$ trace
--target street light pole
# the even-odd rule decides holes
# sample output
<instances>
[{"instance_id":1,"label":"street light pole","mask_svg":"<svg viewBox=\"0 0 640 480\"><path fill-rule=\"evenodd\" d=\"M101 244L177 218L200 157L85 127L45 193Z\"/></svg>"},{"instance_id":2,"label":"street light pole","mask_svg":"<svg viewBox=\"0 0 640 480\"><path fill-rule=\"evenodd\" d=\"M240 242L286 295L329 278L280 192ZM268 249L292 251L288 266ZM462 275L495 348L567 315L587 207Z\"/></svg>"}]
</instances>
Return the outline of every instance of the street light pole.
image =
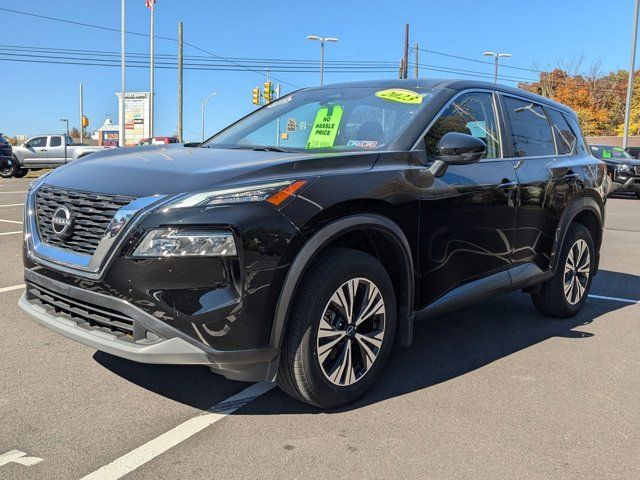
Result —
<instances>
[{"instance_id":1,"label":"street light pole","mask_svg":"<svg viewBox=\"0 0 640 480\"><path fill-rule=\"evenodd\" d=\"M155 19L154 21L155 5L153 1L150 4L150 73L150 86L149 109L149 134L150 138L154 138L154 113L155 109L154 104L155 87L154 82L155 59L154 50L155 38L154 29Z\"/></svg>"},{"instance_id":2,"label":"street light pole","mask_svg":"<svg viewBox=\"0 0 640 480\"><path fill-rule=\"evenodd\" d=\"M626 100L623 139L623 149L627 149L630 118L631 102L633 91L634 74L637 38L638 20L640 5L640 0L636 0L635 4L633 33L632 40L631 53L630 68L628 76L627 95Z\"/></svg>"},{"instance_id":3,"label":"street light pole","mask_svg":"<svg viewBox=\"0 0 640 480\"><path fill-rule=\"evenodd\" d=\"M320 58L320 85L323 86L324 66L324 54L325 42L338 42L339 39L334 37L321 37L314 35L308 35L307 39L316 41L320 41L320 49L321 53Z\"/></svg>"},{"instance_id":4,"label":"street light pole","mask_svg":"<svg viewBox=\"0 0 640 480\"><path fill-rule=\"evenodd\" d=\"M486 51L482 54L485 56L493 56L494 58L494 83L498 83L498 76L499 58L502 57L511 57L511 53L500 53L488 51Z\"/></svg>"},{"instance_id":5,"label":"street light pole","mask_svg":"<svg viewBox=\"0 0 640 480\"><path fill-rule=\"evenodd\" d=\"M203 101L201 107L201 139L203 143L205 139L205 109L208 102L211 97L220 93L216 92L211 92Z\"/></svg>"},{"instance_id":6,"label":"street light pole","mask_svg":"<svg viewBox=\"0 0 640 480\"><path fill-rule=\"evenodd\" d=\"M126 80L126 72L125 43L126 34L125 30L126 22L125 20L126 16L126 0L121 0L121 99L120 108L119 144L121 147L125 147L125 102Z\"/></svg>"}]
</instances>

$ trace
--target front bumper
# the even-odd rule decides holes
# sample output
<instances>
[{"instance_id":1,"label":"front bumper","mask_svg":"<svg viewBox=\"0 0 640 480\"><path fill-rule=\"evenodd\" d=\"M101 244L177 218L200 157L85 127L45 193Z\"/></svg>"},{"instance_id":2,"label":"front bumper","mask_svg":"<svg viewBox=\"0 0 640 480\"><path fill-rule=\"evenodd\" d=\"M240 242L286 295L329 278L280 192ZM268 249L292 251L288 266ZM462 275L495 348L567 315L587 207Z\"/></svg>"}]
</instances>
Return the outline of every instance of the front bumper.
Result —
<instances>
[{"instance_id":1,"label":"front bumper","mask_svg":"<svg viewBox=\"0 0 640 480\"><path fill-rule=\"evenodd\" d=\"M633 173L619 172L615 172L612 179L610 189L610 193L629 192L640 192L640 175L634 175Z\"/></svg>"},{"instance_id":2,"label":"front bumper","mask_svg":"<svg viewBox=\"0 0 640 480\"><path fill-rule=\"evenodd\" d=\"M124 300L63 283L29 269L25 270L26 290L18 305L38 323L66 337L101 351L141 363L207 365L214 371L231 379L247 381L258 381L273 380L277 367L277 350L270 347L249 350L219 351L201 343Z\"/></svg>"}]
</instances>

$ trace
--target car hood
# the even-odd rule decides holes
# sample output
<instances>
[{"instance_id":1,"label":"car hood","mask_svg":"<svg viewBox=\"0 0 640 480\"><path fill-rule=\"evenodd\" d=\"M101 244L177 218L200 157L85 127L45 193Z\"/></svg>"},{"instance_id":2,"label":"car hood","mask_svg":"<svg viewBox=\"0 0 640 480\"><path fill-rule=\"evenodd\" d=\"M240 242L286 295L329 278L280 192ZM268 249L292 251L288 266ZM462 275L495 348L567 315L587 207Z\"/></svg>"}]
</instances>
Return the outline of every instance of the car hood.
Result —
<instances>
[{"instance_id":1,"label":"car hood","mask_svg":"<svg viewBox=\"0 0 640 480\"><path fill-rule=\"evenodd\" d=\"M208 189L214 187L311 176L336 171L360 171L372 168L378 156L375 152L325 153L286 153L231 149L190 148L179 145L157 146L113 149L93 154L57 169L47 176L44 183L63 188L109 194L119 194L139 197L157 194L173 194Z\"/></svg>"}]
</instances>

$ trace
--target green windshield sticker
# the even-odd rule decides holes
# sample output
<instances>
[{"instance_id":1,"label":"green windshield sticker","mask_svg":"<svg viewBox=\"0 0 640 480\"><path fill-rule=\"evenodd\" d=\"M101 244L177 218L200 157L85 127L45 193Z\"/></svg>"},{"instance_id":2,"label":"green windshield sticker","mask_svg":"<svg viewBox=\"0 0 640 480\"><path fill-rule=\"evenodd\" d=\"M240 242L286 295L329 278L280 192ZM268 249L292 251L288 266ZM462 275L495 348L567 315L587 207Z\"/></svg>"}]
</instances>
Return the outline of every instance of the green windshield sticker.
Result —
<instances>
[{"instance_id":1,"label":"green windshield sticker","mask_svg":"<svg viewBox=\"0 0 640 480\"><path fill-rule=\"evenodd\" d=\"M605 158L612 158L612 154L611 150L603 149L602 153L602 157Z\"/></svg>"},{"instance_id":2,"label":"green windshield sticker","mask_svg":"<svg viewBox=\"0 0 640 480\"><path fill-rule=\"evenodd\" d=\"M332 106L331 113L327 107L321 108L317 113L312 129L307 142L306 149L314 149L329 148L333 147L338 131L343 112L343 108L338 105Z\"/></svg>"},{"instance_id":3,"label":"green windshield sticker","mask_svg":"<svg viewBox=\"0 0 640 480\"><path fill-rule=\"evenodd\" d=\"M375 93L376 96L383 99L396 102L414 104L418 104L422 103L423 96L415 92L409 90L401 89L387 89Z\"/></svg>"}]
</instances>

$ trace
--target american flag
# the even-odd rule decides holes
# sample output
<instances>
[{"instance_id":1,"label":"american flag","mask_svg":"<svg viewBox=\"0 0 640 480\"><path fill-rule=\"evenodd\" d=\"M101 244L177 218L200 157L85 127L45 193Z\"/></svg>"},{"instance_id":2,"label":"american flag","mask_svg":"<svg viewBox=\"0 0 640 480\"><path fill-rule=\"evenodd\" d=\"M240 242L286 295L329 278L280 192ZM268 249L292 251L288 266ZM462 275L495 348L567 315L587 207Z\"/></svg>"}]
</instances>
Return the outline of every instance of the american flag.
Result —
<instances>
[{"instance_id":1,"label":"american flag","mask_svg":"<svg viewBox=\"0 0 640 480\"><path fill-rule=\"evenodd\" d=\"M151 10L156 2L156 0L145 0L146 4L146 7Z\"/></svg>"}]
</instances>

